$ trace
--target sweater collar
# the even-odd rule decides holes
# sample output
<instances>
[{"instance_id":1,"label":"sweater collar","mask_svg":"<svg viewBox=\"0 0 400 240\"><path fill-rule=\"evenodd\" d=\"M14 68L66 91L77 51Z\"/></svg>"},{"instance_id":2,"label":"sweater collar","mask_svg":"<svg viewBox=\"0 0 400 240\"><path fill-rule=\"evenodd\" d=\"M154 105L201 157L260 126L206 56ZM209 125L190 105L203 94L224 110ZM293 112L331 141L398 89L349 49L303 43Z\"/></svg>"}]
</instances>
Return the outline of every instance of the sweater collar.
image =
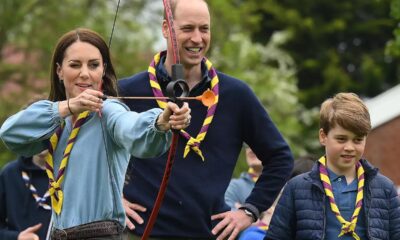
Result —
<instances>
[{"instance_id":1,"label":"sweater collar","mask_svg":"<svg viewBox=\"0 0 400 240\"><path fill-rule=\"evenodd\" d=\"M161 82L165 84L166 83L170 82L172 80L170 76L169 76L164 64L165 64L166 56L167 55L161 55L160 59L160 63L156 66L156 71L157 79L159 80L160 84ZM207 67L204 62L203 60L201 63L202 80L200 84L209 83L211 80L208 75L208 72Z\"/></svg>"}]
</instances>

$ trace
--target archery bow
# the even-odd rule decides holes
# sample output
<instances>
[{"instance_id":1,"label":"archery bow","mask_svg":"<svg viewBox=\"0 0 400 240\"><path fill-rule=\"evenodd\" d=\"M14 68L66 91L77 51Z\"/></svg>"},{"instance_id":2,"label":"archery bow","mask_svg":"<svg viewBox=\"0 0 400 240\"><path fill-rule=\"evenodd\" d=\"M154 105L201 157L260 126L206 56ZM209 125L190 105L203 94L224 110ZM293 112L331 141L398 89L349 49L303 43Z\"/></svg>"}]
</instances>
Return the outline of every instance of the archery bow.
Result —
<instances>
[{"instance_id":1,"label":"archery bow","mask_svg":"<svg viewBox=\"0 0 400 240\"><path fill-rule=\"evenodd\" d=\"M170 3L168 0L163 0L164 7L172 45L174 63L171 70L172 80L167 86L166 91L168 98L180 106L183 104L182 100L188 100L189 87L184 79L183 66L180 64L179 53L176 36L173 24L173 16ZM168 155L168 157L163 177L155 203L141 239L146 240L149 236L153 227L163 200L174 160L179 137L179 130L173 130L172 143ZM204 94L200 97L195 97L194 99L202 101L204 105L214 102L215 96L211 91L206 94ZM109 41L109 48L111 43L118 11L120 0L119 0ZM181 95L176 97L177 90L181 91ZM117 98L115 97L103 96L106 98Z\"/></svg>"},{"instance_id":2,"label":"archery bow","mask_svg":"<svg viewBox=\"0 0 400 240\"><path fill-rule=\"evenodd\" d=\"M184 75L183 70L183 66L180 64L179 53L176 36L173 24L173 16L170 3L168 0L163 0L164 7L167 23L168 25L173 52L174 59L174 63L172 66L172 81L168 84L166 89L167 93L167 96L177 103L181 105L183 103L176 96L176 92L177 88L181 88L182 92L181 97L186 97L189 92L189 88L186 82L183 78ZM143 234L141 240L147 240L150 234L155 222L165 194L167 185L170 175L176 152L176 148L178 143L179 135L179 131L174 130L173 133L172 141L165 169L164 174L154 206Z\"/></svg>"}]
</instances>

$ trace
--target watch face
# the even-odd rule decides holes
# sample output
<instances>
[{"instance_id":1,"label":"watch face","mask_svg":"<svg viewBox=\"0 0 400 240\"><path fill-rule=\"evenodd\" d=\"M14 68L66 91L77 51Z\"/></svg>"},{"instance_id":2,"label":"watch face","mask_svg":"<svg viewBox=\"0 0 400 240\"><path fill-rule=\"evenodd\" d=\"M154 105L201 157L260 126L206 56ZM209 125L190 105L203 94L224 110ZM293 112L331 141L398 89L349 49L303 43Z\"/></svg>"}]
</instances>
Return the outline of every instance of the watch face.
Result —
<instances>
[{"instance_id":1,"label":"watch face","mask_svg":"<svg viewBox=\"0 0 400 240\"><path fill-rule=\"evenodd\" d=\"M243 210L246 215L250 217L254 220L254 216L253 213L248 210L243 208L244 209L240 209Z\"/></svg>"},{"instance_id":2,"label":"watch face","mask_svg":"<svg viewBox=\"0 0 400 240\"><path fill-rule=\"evenodd\" d=\"M246 209L244 209L244 211L246 214L247 215L252 217L253 214L248 210Z\"/></svg>"}]
</instances>

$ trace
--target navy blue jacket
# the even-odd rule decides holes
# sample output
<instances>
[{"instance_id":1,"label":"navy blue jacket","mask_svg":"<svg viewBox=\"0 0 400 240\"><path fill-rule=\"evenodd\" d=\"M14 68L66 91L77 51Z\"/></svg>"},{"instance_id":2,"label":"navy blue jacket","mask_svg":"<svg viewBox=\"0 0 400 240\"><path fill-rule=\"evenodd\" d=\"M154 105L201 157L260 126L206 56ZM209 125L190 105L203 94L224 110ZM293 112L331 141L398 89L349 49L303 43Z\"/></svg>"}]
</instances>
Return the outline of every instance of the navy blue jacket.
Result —
<instances>
[{"instance_id":1,"label":"navy blue jacket","mask_svg":"<svg viewBox=\"0 0 400 240\"><path fill-rule=\"evenodd\" d=\"M45 171L33 164L31 158L26 158L20 157L20 158L7 164L2 170L0 176L0 240L16 240L19 233L27 228L42 222L42 226L37 233L40 239L45 239L51 216L51 211L38 207L35 200L32 195L31 191L27 188L22 178L22 170L26 172L30 178L34 187L36 188L40 196L44 195L48 188L48 178ZM47 204L50 204L50 198L47 199Z\"/></svg>"},{"instance_id":2,"label":"navy blue jacket","mask_svg":"<svg viewBox=\"0 0 400 240\"><path fill-rule=\"evenodd\" d=\"M243 82L219 72L219 99L214 118L200 147L205 158L204 162L192 150L184 160L183 151L187 141L184 137L180 137L176 155L165 197L156 222L152 232L152 236L164 237L203 238L212 238L211 229L216 223L211 221L211 215L223 212L231 209L225 204L224 193L229 183L244 140L262 161L264 166L264 170L247 202L257 207L260 212L269 208L290 174L293 166L293 158L289 147L275 126L262 105L248 86ZM147 209L147 213L138 213L144 218L145 223L141 225L136 224L135 234L142 234L156 197L162 178L168 153L158 158L148 159L131 159L131 165L128 169L128 185L124 187L124 195L129 201L144 205ZM147 71L119 81L119 88L121 96L153 96ZM206 115L207 108L198 101L190 101L192 120L190 125L186 130L193 136L197 136ZM141 100L139 101L125 101L132 111L142 112L158 106L155 100ZM209 79L205 79L191 90L190 96L201 95L210 85ZM163 90L170 80L165 71L160 71L157 67L157 77Z\"/></svg>"},{"instance_id":3,"label":"navy blue jacket","mask_svg":"<svg viewBox=\"0 0 400 240\"><path fill-rule=\"evenodd\" d=\"M286 240L295 240L309 239L315 240L324 239L326 227L326 209L325 201L329 201L324 192L323 186L320 180L318 168L318 163L316 163L310 172L300 175L290 180L286 186L276 208L269 226L268 235L265 239ZM370 240L390 240L400 239L400 200L393 183L365 160L361 160L365 173L364 197L362 209L365 211L367 231L367 235Z\"/></svg>"}]
</instances>

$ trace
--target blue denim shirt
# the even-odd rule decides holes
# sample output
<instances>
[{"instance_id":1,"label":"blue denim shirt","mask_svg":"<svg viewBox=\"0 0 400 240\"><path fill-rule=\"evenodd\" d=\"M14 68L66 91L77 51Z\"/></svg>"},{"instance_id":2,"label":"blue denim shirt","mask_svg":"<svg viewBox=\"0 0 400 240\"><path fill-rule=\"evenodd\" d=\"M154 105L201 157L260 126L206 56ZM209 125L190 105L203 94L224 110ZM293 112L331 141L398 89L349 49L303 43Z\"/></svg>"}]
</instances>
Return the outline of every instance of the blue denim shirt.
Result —
<instances>
[{"instance_id":1,"label":"blue denim shirt","mask_svg":"<svg viewBox=\"0 0 400 240\"><path fill-rule=\"evenodd\" d=\"M332 187L335 201L343 218L349 221L352 216L354 211L358 185L358 179L356 178L348 185L345 177L336 175L335 173L328 169L329 178L331 182ZM330 202L326 200L326 218L327 220L326 237L327 240L338 240L336 239L345 240L355 240L349 233L344 235L339 238L338 236L341 231L341 224L331 209ZM362 206L357 222L356 229L355 229L358 236L362 239L366 239L366 225L365 220L364 207Z\"/></svg>"},{"instance_id":2,"label":"blue denim shirt","mask_svg":"<svg viewBox=\"0 0 400 240\"><path fill-rule=\"evenodd\" d=\"M121 225L125 227L125 213L122 202L122 190L126 171L130 155L143 158L157 157L167 151L171 142L171 132L163 132L156 129L155 124L157 117L162 111L161 109L154 109L141 113L131 112L125 104L115 100L105 100L103 106L101 119L96 113L91 113L85 123L81 126L79 134L71 151L62 186L64 197L61 215L56 215L53 211L53 227L60 229L64 229L91 222L102 220L114 220L119 221ZM53 156L54 160L54 174L57 175L72 128L71 117L62 120L58 110L58 102L43 100L35 103L6 120L0 129L0 137L9 149L21 155L31 156L38 153L47 148L48 140L64 120L65 126Z\"/></svg>"}]
</instances>

